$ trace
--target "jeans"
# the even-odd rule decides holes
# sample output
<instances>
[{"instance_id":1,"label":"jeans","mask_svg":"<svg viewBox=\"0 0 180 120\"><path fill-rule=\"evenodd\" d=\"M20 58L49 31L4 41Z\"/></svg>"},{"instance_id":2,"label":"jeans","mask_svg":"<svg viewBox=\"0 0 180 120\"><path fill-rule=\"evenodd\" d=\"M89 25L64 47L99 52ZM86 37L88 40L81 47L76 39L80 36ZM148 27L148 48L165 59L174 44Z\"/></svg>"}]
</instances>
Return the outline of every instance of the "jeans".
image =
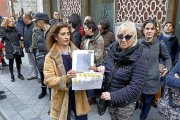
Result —
<instances>
[{"instance_id":1,"label":"jeans","mask_svg":"<svg viewBox=\"0 0 180 120\"><path fill-rule=\"evenodd\" d=\"M76 110L75 106L76 108L75 103L75 95L73 90L72 89L71 87L69 90L69 98L68 111L67 120L71 120L71 112L73 111L75 118L75 120L88 120L88 119L87 115L77 116L76 111Z\"/></svg>"},{"instance_id":2,"label":"jeans","mask_svg":"<svg viewBox=\"0 0 180 120\"><path fill-rule=\"evenodd\" d=\"M32 53L27 53L28 58L30 67L30 74L28 74L32 77L37 77L38 75L38 71L36 66L34 54Z\"/></svg>"},{"instance_id":3,"label":"jeans","mask_svg":"<svg viewBox=\"0 0 180 120\"><path fill-rule=\"evenodd\" d=\"M155 95L153 94L142 94L143 105L142 110L140 116L141 119L146 119L150 110L151 106L151 104Z\"/></svg>"}]
</instances>

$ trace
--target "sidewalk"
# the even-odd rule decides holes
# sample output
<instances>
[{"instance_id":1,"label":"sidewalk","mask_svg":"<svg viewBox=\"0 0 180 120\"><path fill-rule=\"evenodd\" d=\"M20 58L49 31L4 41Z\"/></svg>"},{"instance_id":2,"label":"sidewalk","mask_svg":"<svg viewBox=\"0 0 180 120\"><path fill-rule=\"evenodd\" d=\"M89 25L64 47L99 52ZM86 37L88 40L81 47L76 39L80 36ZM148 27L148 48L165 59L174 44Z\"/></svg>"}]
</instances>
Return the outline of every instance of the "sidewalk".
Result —
<instances>
[{"instance_id":1,"label":"sidewalk","mask_svg":"<svg viewBox=\"0 0 180 120\"><path fill-rule=\"evenodd\" d=\"M21 80L17 78L17 76L16 67L14 70L16 82L11 82L10 80L10 76L8 68L4 68L6 69L0 70L0 90L4 90L6 92L7 98L3 100L0 101L0 120L51 120L48 114L46 113L48 112L50 103L48 94L43 98L38 100L38 96L41 91L41 86L39 82L38 84L38 80ZM93 105L91 106L92 110L88 115L88 120L110 120L110 117L107 111L106 111L105 115L101 116L100 117L97 113L96 107L97 106ZM27 77L29 72L28 65L28 61L26 56L21 60L23 61L22 68L22 74L23 74L25 78ZM165 120L159 116L156 112L156 109L152 108L149 115L147 120ZM132 120L139 120L139 116L140 112L139 110L136 110L134 116Z\"/></svg>"}]
</instances>

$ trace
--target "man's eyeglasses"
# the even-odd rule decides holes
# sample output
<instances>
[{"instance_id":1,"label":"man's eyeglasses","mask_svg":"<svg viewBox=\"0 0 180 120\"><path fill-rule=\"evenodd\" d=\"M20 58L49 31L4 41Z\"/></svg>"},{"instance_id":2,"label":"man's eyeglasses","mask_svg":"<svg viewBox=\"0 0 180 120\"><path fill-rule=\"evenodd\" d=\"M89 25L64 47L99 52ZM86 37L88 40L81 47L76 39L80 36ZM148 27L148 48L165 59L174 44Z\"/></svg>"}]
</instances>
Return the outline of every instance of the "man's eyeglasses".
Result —
<instances>
[{"instance_id":1,"label":"man's eyeglasses","mask_svg":"<svg viewBox=\"0 0 180 120\"><path fill-rule=\"evenodd\" d=\"M122 40L124 37L126 41L130 40L132 37L132 35L128 35L128 34L124 36L122 35L124 34L118 34L117 37L118 39Z\"/></svg>"}]
</instances>

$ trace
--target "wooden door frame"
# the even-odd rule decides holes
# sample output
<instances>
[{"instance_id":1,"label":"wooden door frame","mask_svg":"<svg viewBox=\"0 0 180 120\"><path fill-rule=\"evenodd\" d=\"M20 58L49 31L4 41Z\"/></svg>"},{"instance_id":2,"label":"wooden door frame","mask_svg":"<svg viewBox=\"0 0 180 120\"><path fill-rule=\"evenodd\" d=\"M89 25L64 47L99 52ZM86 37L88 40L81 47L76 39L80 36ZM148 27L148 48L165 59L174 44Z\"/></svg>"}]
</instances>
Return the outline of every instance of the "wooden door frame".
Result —
<instances>
[{"instance_id":1,"label":"wooden door frame","mask_svg":"<svg viewBox=\"0 0 180 120\"><path fill-rule=\"evenodd\" d=\"M86 0L86 9L87 7L86 12L86 16L90 16L90 0Z\"/></svg>"},{"instance_id":2,"label":"wooden door frame","mask_svg":"<svg viewBox=\"0 0 180 120\"><path fill-rule=\"evenodd\" d=\"M173 15L172 22L174 26L174 30L175 28L176 20L177 14L178 4L179 0L174 0L174 4Z\"/></svg>"}]
</instances>

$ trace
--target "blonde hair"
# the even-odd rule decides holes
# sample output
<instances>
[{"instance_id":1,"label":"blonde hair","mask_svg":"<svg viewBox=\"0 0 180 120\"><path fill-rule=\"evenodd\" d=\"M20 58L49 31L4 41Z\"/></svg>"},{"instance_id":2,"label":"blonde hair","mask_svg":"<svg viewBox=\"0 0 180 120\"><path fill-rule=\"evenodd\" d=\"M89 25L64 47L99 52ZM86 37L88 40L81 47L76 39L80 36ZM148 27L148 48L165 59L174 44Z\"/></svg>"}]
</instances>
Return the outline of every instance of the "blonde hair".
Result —
<instances>
[{"instance_id":1,"label":"blonde hair","mask_svg":"<svg viewBox=\"0 0 180 120\"><path fill-rule=\"evenodd\" d=\"M9 27L10 19L12 20L12 18L4 18L1 24L2 27L4 28L8 28ZM14 26L15 28L15 25Z\"/></svg>"},{"instance_id":2,"label":"blonde hair","mask_svg":"<svg viewBox=\"0 0 180 120\"><path fill-rule=\"evenodd\" d=\"M124 32L131 33L133 35L132 38L134 42L133 43L131 47L135 46L138 42L137 37L137 32L136 27L134 23L130 21L125 21L124 24L123 22L119 28L118 33L121 31L126 31Z\"/></svg>"}]
</instances>

